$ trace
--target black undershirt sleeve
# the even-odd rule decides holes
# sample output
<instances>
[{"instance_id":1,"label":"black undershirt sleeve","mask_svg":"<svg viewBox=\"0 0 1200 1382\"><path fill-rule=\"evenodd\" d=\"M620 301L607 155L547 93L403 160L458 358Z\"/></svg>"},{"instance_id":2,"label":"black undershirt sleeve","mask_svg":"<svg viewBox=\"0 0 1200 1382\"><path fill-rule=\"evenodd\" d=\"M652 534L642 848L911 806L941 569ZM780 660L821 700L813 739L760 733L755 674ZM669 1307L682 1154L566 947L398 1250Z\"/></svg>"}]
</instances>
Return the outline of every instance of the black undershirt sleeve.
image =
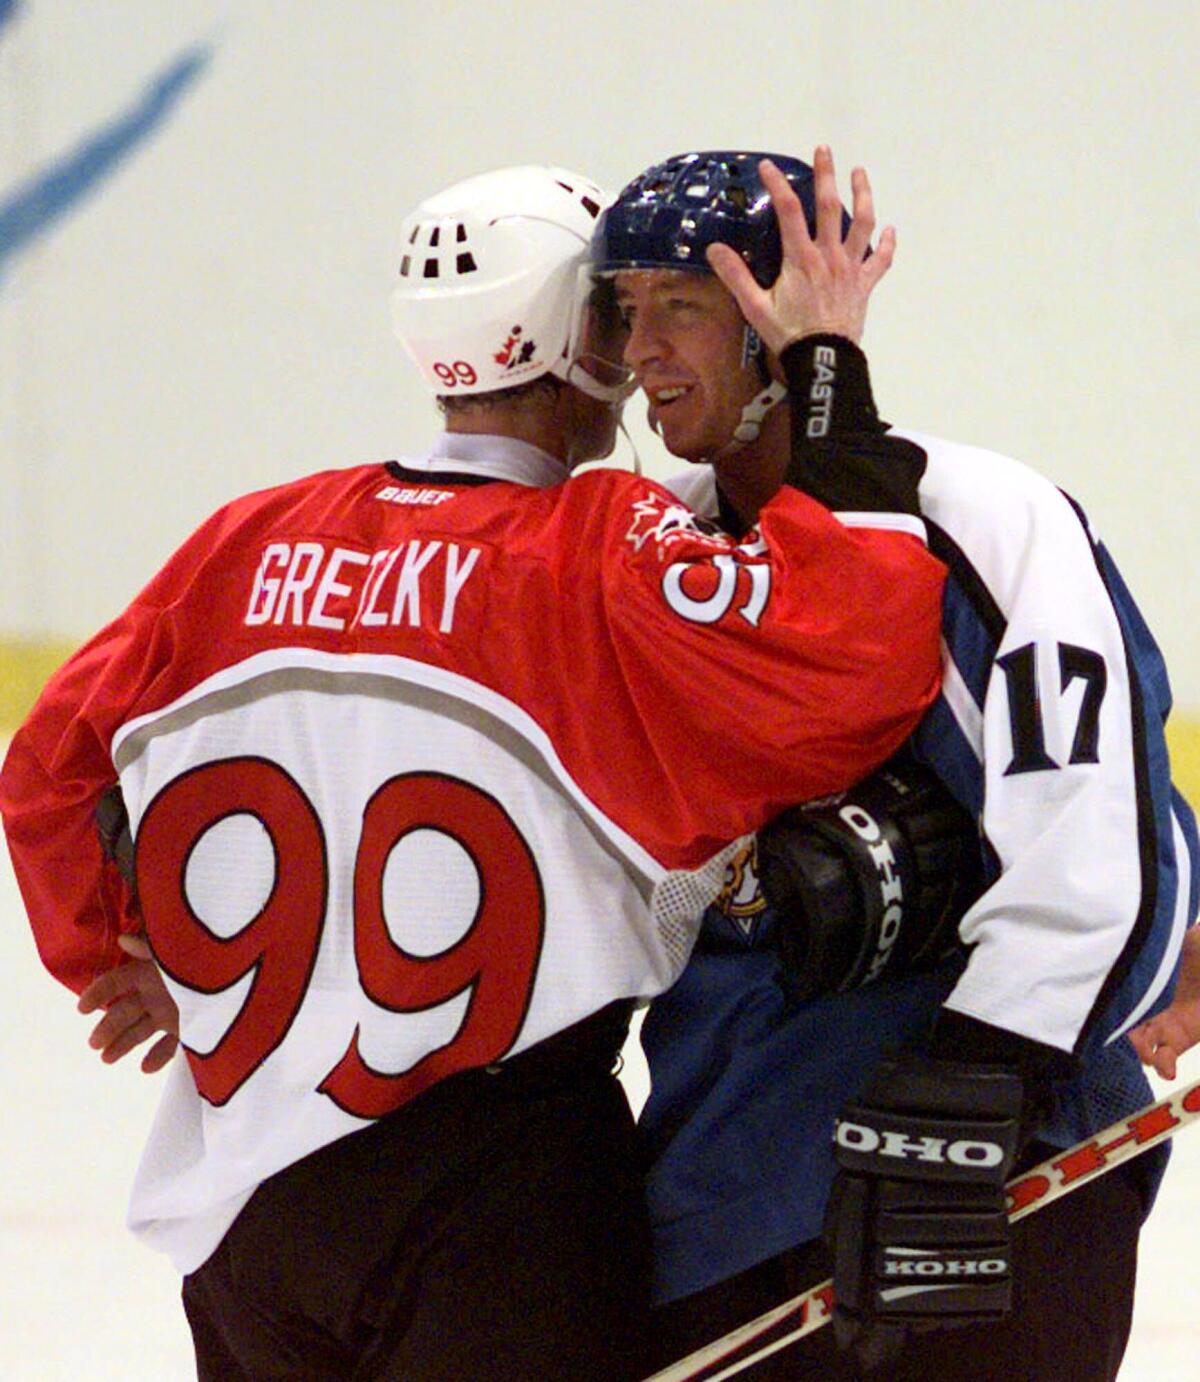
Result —
<instances>
[{"instance_id":1,"label":"black undershirt sleeve","mask_svg":"<svg viewBox=\"0 0 1200 1382\"><path fill-rule=\"evenodd\" d=\"M1078 1059L1068 1053L944 1007L939 1013L928 1053L934 1060L944 1060L1006 1068L1021 1076L1024 1092L1024 1110L1022 1118L1022 1143L1027 1142L1053 1110L1055 1091L1059 1084L1072 1078L1078 1071Z\"/></svg>"},{"instance_id":2,"label":"black undershirt sleeve","mask_svg":"<svg viewBox=\"0 0 1200 1382\"><path fill-rule=\"evenodd\" d=\"M802 338L785 348L781 357L791 406L792 444L786 480L834 511L919 514L917 488L926 464L926 453L914 443L889 434L874 405L866 357L856 345L840 335L820 334Z\"/></svg>"}]
</instances>

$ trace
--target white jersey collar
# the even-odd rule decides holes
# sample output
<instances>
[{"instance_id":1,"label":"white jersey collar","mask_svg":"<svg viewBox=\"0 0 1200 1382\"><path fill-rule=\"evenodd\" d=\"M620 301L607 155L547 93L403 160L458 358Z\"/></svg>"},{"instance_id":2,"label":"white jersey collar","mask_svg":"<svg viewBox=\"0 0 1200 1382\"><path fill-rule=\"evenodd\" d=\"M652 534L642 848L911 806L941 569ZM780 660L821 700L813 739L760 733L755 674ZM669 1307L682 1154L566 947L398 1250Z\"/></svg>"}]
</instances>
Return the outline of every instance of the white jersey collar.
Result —
<instances>
[{"instance_id":1,"label":"white jersey collar","mask_svg":"<svg viewBox=\"0 0 1200 1382\"><path fill-rule=\"evenodd\" d=\"M569 473L566 464L537 447L510 437L487 434L450 433L443 432L426 455L417 457L401 456L397 463L406 468L434 473L451 471L476 475L536 487L544 487L566 481Z\"/></svg>"},{"instance_id":2,"label":"white jersey collar","mask_svg":"<svg viewBox=\"0 0 1200 1382\"><path fill-rule=\"evenodd\" d=\"M698 463L689 466L686 470L673 474L662 482L665 487L701 517L718 519L720 511L714 468L706 463Z\"/></svg>"}]
</instances>

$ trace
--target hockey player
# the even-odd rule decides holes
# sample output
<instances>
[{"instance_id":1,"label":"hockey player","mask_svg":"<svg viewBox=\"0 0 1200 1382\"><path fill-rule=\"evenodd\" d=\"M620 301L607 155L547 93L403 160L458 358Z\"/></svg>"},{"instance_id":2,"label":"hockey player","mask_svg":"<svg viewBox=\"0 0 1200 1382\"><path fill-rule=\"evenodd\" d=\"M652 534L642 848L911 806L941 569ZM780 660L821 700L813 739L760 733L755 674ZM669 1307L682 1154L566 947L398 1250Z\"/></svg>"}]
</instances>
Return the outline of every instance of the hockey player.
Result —
<instances>
[{"instance_id":1,"label":"hockey player","mask_svg":"<svg viewBox=\"0 0 1200 1382\"><path fill-rule=\"evenodd\" d=\"M855 263L870 225L869 190L856 173L855 217L842 264L836 250L845 228L827 150L816 153L816 180L801 161L729 151L686 154L650 168L624 190L596 230L593 269L613 286L630 335L625 351L668 449L698 466L671 487L735 535L754 522L774 476L846 431L857 438L904 437L927 457L919 493L933 548L950 566L943 616L945 682L912 747L976 821L985 889L961 919L958 953L929 969L905 957L945 954L946 890L932 915L913 907L913 888L939 889L920 869L912 771L903 765L814 812L791 813L759 838L759 888L753 850L735 859L724 896L706 915L698 947L678 984L652 1005L642 1033L653 1085L641 1122L653 1158L647 1187L654 1234L659 1364L682 1355L833 1273L838 1303L834 1326L756 1366L747 1378L886 1378L1088 1382L1115 1377L1130 1326L1137 1238L1162 1162L1152 1153L1010 1230L1002 1210L1005 1177L1145 1103L1151 1096L1125 1032L1165 998L1184 927L1196 910L1196 823L1170 784L1162 727L1171 702L1161 658L1110 558L1074 501L1015 460L880 424L868 391L844 387L860 365L844 342L826 355L824 376L790 398L791 446L778 359L793 333L777 276L782 238L824 264L818 288ZM735 427L737 402L759 399L756 422ZM828 383L853 407L829 410Z\"/></svg>"},{"instance_id":2,"label":"hockey player","mask_svg":"<svg viewBox=\"0 0 1200 1382\"><path fill-rule=\"evenodd\" d=\"M628 1109L611 1072L633 1002L666 989L684 964L701 910L741 837L789 801L839 790L869 771L907 736L938 688L937 621L943 570L922 544L911 457L870 447L843 467L861 485L884 463L899 476L893 502L846 524L804 494L820 477L792 474L747 543L707 528L657 484L611 469L556 483L611 445L617 394L604 383L603 315L581 306L580 354L565 352L579 271L604 194L564 169L521 168L471 179L424 203L404 225L394 313L399 334L446 411L446 433L428 455L315 475L228 503L179 549L132 604L57 673L12 743L0 780L0 803L16 872L45 964L65 985L91 994L140 931L171 990L186 1060L175 1060L133 1190L130 1225L180 1267L201 1379L619 1379L635 1375L644 1325L644 1225ZM818 346L801 342L788 358L795 387L811 388ZM841 285L851 309L879 276L862 266ZM117 996L111 1017L138 1028L136 982ZM814 303L809 331L835 321Z\"/></svg>"}]
</instances>

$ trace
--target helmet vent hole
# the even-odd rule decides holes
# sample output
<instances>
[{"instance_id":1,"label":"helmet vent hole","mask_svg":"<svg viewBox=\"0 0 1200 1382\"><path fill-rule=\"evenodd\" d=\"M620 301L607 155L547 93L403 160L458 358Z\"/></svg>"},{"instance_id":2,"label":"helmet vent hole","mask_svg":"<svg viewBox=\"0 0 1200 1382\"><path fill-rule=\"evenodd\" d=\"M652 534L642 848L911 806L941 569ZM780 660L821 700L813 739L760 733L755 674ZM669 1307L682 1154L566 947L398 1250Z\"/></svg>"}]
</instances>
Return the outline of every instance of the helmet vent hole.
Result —
<instances>
[{"instance_id":1,"label":"helmet vent hole","mask_svg":"<svg viewBox=\"0 0 1200 1382\"><path fill-rule=\"evenodd\" d=\"M409 237L409 243L413 245L416 241L420 230L420 225L414 227Z\"/></svg>"},{"instance_id":2,"label":"helmet vent hole","mask_svg":"<svg viewBox=\"0 0 1200 1382\"><path fill-rule=\"evenodd\" d=\"M405 255L401 261L400 272L401 277L406 277L409 275L411 263L411 256Z\"/></svg>"},{"instance_id":3,"label":"helmet vent hole","mask_svg":"<svg viewBox=\"0 0 1200 1382\"><path fill-rule=\"evenodd\" d=\"M467 234L465 225L459 222L456 229L456 241L459 243L464 243L467 238Z\"/></svg>"},{"instance_id":4,"label":"helmet vent hole","mask_svg":"<svg viewBox=\"0 0 1200 1382\"><path fill-rule=\"evenodd\" d=\"M477 266L473 256L469 251L457 254L456 261L456 270L458 274L467 274L476 271Z\"/></svg>"},{"instance_id":5,"label":"helmet vent hole","mask_svg":"<svg viewBox=\"0 0 1200 1382\"><path fill-rule=\"evenodd\" d=\"M440 235L440 227L436 226L432 230L429 239L429 245L434 248L439 245Z\"/></svg>"},{"instance_id":6,"label":"helmet vent hole","mask_svg":"<svg viewBox=\"0 0 1200 1382\"><path fill-rule=\"evenodd\" d=\"M561 179L556 179L556 184L569 194L573 196L578 196L580 203L594 220L598 217L601 209L599 204L585 192L580 191Z\"/></svg>"},{"instance_id":7,"label":"helmet vent hole","mask_svg":"<svg viewBox=\"0 0 1200 1382\"><path fill-rule=\"evenodd\" d=\"M427 279L436 279L439 275L438 259L434 258L427 258L424 262L423 277Z\"/></svg>"}]
</instances>

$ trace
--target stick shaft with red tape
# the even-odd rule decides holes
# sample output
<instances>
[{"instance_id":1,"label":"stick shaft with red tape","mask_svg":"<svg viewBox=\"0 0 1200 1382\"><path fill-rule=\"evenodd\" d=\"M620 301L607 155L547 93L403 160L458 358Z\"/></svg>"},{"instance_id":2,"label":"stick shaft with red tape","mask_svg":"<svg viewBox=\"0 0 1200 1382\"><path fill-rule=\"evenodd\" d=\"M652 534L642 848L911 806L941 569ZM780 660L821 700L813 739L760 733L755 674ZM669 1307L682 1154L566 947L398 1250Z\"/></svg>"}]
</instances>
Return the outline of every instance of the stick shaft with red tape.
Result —
<instances>
[{"instance_id":1,"label":"stick shaft with red tape","mask_svg":"<svg viewBox=\"0 0 1200 1382\"><path fill-rule=\"evenodd\" d=\"M1035 1167L1007 1185L1009 1218L1013 1222L1041 1209L1115 1167L1173 1136L1181 1127L1200 1118L1200 1081L1177 1091ZM825 1281L705 1346L648 1378L644 1382L722 1382L825 1325L832 1318L833 1296L832 1281Z\"/></svg>"}]
</instances>

